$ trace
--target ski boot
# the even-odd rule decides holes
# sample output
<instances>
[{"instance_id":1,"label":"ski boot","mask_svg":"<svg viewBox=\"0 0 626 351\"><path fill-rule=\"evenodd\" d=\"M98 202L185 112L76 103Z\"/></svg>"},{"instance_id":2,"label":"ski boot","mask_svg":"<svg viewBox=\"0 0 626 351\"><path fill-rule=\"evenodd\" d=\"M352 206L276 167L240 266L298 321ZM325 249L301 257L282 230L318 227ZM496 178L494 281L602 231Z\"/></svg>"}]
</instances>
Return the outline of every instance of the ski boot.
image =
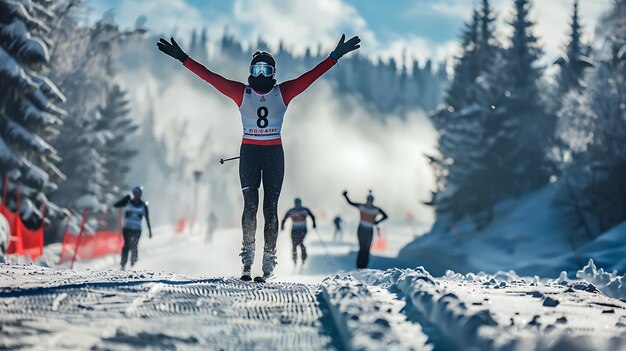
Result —
<instances>
[{"instance_id":1,"label":"ski boot","mask_svg":"<svg viewBox=\"0 0 626 351\"><path fill-rule=\"evenodd\" d=\"M244 266L242 272L242 276L241 274L240 280L248 282L252 281L251 272L251 267L249 266Z\"/></svg>"},{"instance_id":2,"label":"ski boot","mask_svg":"<svg viewBox=\"0 0 626 351\"><path fill-rule=\"evenodd\" d=\"M258 283L264 283L268 281L273 280L276 276L272 273L274 272L263 272L265 273L261 276L258 276L254 278L254 281Z\"/></svg>"}]
</instances>

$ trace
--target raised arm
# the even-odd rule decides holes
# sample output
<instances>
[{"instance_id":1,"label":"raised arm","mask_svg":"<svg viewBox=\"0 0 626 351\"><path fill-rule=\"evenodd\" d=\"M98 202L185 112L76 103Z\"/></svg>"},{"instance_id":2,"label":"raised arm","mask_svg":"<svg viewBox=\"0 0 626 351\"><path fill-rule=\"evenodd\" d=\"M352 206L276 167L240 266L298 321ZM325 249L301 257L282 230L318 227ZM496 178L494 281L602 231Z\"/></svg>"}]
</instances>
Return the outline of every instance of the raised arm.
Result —
<instances>
[{"instance_id":1,"label":"raised arm","mask_svg":"<svg viewBox=\"0 0 626 351\"><path fill-rule=\"evenodd\" d=\"M288 210L285 214L285 215L281 222L281 230L284 230L285 224L287 220L290 216L291 210Z\"/></svg>"},{"instance_id":2,"label":"raised arm","mask_svg":"<svg viewBox=\"0 0 626 351\"><path fill-rule=\"evenodd\" d=\"M360 204L352 202L349 198L348 195L347 191L344 191L342 194L348 203L350 205L358 208Z\"/></svg>"},{"instance_id":3,"label":"raised arm","mask_svg":"<svg viewBox=\"0 0 626 351\"><path fill-rule=\"evenodd\" d=\"M311 218L312 220L313 228L316 228L316 221L315 217L308 207L307 210L306 208L308 214Z\"/></svg>"},{"instance_id":4,"label":"raised arm","mask_svg":"<svg viewBox=\"0 0 626 351\"><path fill-rule=\"evenodd\" d=\"M112 205L116 208L120 208L123 207L127 205L131 198L131 196L129 195L125 195L124 197L119 200L115 203Z\"/></svg>"},{"instance_id":5,"label":"raised arm","mask_svg":"<svg viewBox=\"0 0 626 351\"><path fill-rule=\"evenodd\" d=\"M152 238L152 234L150 221L149 214L148 206L147 202L144 202L144 207L145 217L147 225L149 232L149 238Z\"/></svg>"},{"instance_id":6,"label":"raised arm","mask_svg":"<svg viewBox=\"0 0 626 351\"><path fill-rule=\"evenodd\" d=\"M378 208L380 212L380 213L382 216L382 218L376 221L375 224L377 225L382 222L386 220L387 218L388 220L388 216L387 215L382 209Z\"/></svg>"},{"instance_id":7,"label":"raised arm","mask_svg":"<svg viewBox=\"0 0 626 351\"><path fill-rule=\"evenodd\" d=\"M345 35L343 35L333 52L323 61L314 68L295 79L284 82L279 85L281 93L285 106L286 106L297 96L303 92L315 81L336 64L341 57L349 52L359 48L360 39L356 36L345 42Z\"/></svg>"},{"instance_id":8,"label":"raised arm","mask_svg":"<svg viewBox=\"0 0 626 351\"><path fill-rule=\"evenodd\" d=\"M337 61L329 56L315 67L311 70L292 80L286 81L280 84L279 85L283 100L286 106L297 96L303 92L315 81L330 69Z\"/></svg>"},{"instance_id":9,"label":"raised arm","mask_svg":"<svg viewBox=\"0 0 626 351\"><path fill-rule=\"evenodd\" d=\"M157 45L158 49L168 55L182 62L185 67L207 82L215 87L219 91L233 100L239 107L242 103L245 86L243 83L227 79L211 71L191 58L184 52L173 38L171 38L171 43L162 38L161 37Z\"/></svg>"},{"instance_id":10,"label":"raised arm","mask_svg":"<svg viewBox=\"0 0 626 351\"><path fill-rule=\"evenodd\" d=\"M187 57L183 63L184 67L185 67L194 73L199 77L216 88L220 92L224 95L230 98L239 106L242 104L245 87L243 83L227 79L211 71L201 64L189 57Z\"/></svg>"}]
</instances>

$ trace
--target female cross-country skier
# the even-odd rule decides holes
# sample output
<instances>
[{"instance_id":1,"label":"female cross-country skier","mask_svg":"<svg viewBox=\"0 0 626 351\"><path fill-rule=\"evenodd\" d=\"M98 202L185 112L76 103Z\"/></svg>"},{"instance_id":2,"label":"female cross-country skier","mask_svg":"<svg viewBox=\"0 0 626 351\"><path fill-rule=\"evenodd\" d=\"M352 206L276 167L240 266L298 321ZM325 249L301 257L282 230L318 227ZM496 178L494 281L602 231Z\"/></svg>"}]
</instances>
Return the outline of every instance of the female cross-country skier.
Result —
<instances>
[{"instance_id":1,"label":"female cross-country skier","mask_svg":"<svg viewBox=\"0 0 626 351\"><path fill-rule=\"evenodd\" d=\"M307 217L311 217L313 228L316 229L316 222L315 217L311 211L307 208L302 206L302 202L300 198L296 198L294 201L294 207L287 211L281 223L281 230L284 230L285 224L288 218L291 218L292 222L291 234L292 244L292 257L294 264L294 270L297 263L297 248L300 247L301 251L302 266L305 263L307 256L306 248L303 243L307 233L307 225L306 221Z\"/></svg>"},{"instance_id":2,"label":"female cross-country skier","mask_svg":"<svg viewBox=\"0 0 626 351\"><path fill-rule=\"evenodd\" d=\"M333 52L313 69L297 78L276 85L276 63L274 58L269 52L255 51L249 69L248 84L227 79L211 71L188 56L171 37L171 43L161 38L157 45L162 52L182 62L184 66L235 102L240 111L243 128L243 138L240 150L239 176L244 200L242 223L243 238L241 255L243 267L241 279L245 281L251 281L251 269L254 259L256 223L256 215L259 204L258 187L263 183L264 194L263 211L265 220L264 237L265 241L262 265L263 277L255 277L255 281L262 282L273 276L273 271L276 264L276 243L278 231L277 206L284 176L284 156L281 141L281 128L286 110L292 100L307 89L311 84L336 64L342 56L360 47L358 37L354 37L346 42L344 34Z\"/></svg>"},{"instance_id":3,"label":"female cross-country skier","mask_svg":"<svg viewBox=\"0 0 626 351\"><path fill-rule=\"evenodd\" d=\"M367 197L367 202L364 204L355 203L350 200L348 196L348 192L344 191L342 194L349 204L359 209L360 213L360 221L357 232L359 241L359 250L356 263L357 268L367 268L373 235L374 227L388 218L387 214L381 209L373 205L374 198L370 191ZM382 215L382 217L377 220L378 215Z\"/></svg>"},{"instance_id":4,"label":"female cross-country skier","mask_svg":"<svg viewBox=\"0 0 626 351\"><path fill-rule=\"evenodd\" d=\"M147 203L142 200L142 186L137 186L132 189L132 195L126 195L113 205L117 208L124 208L124 223L122 231L124 242L121 255L121 269L124 270L128 257L129 251L131 254L131 268L138 261L138 242L140 238L142 230L142 218L145 217L149 232L149 238L152 238L152 234Z\"/></svg>"}]
</instances>

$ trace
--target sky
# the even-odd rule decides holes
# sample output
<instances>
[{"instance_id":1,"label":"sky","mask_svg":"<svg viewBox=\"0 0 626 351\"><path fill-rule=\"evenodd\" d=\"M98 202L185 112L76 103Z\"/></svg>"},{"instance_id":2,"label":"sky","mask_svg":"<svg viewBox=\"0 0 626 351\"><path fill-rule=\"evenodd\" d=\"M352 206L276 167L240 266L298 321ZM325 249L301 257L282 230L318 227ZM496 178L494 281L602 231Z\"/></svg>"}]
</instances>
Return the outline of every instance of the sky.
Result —
<instances>
[{"instance_id":1,"label":"sky","mask_svg":"<svg viewBox=\"0 0 626 351\"><path fill-rule=\"evenodd\" d=\"M173 34L185 39L193 28L207 28L210 39L217 40L226 29L249 47L261 36L275 48L282 41L286 46L298 54L303 54L307 47L317 48L319 44L327 51L332 50L341 34L360 36L363 41L361 53L373 58L381 57L385 60L393 57L400 62L413 58L421 60L432 58L437 62L453 57L458 49L458 40L464 21L468 20L478 0L245 0L86 0L92 22L108 10L113 9L117 22L124 27L133 27L137 18L144 14L147 18L146 27L158 33ZM545 47L545 62L553 61L559 54L566 40L573 0L536 0L531 14L537 24L536 31ZM587 40L591 39L601 14L610 7L611 0L580 0L581 15ZM491 0L499 21L500 37L505 39L508 34L508 29L504 22L511 17L512 0Z\"/></svg>"}]
</instances>

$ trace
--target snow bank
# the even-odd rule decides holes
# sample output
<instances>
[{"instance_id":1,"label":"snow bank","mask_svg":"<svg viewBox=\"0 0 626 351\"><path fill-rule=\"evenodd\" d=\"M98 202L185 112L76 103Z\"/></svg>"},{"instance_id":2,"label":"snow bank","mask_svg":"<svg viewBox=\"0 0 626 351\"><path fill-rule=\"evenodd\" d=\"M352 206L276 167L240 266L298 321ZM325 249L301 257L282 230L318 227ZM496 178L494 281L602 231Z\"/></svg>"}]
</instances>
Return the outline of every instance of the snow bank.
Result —
<instances>
[{"instance_id":1,"label":"snow bank","mask_svg":"<svg viewBox=\"0 0 626 351\"><path fill-rule=\"evenodd\" d=\"M414 270L403 270L393 269L383 272L372 271L363 275L369 284L382 285L388 287L395 285L407 298L420 315L425 316L432 323L442 327L441 331L451 340L456 340L458 347L476 347L482 350L492 349L492 345L496 342L494 337L498 334L495 327L496 323L487 309L476 313L469 313L465 305L455 294L441 290L435 280L422 266ZM511 336L501 335L501 340L506 339L507 350L512 340ZM503 346L496 349L505 349Z\"/></svg>"},{"instance_id":2,"label":"snow bank","mask_svg":"<svg viewBox=\"0 0 626 351\"><path fill-rule=\"evenodd\" d=\"M579 282L569 282L565 276L555 280L541 280L537 278L521 278L512 272L500 272L496 275L447 273L446 277L434 278L422 266L415 269L392 269L385 271L370 270L354 273L356 277L367 283L397 291L402 294L419 316L433 324L448 340L456 342L459 349L502 350L514 351L529 350L618 350L626 346L626 342L623 338L622 320L626 315L622 310L626 304L598 294L593 285Z\"/></svg>"},{"instance_id":3,"label":"snow bank","mask_svg":"<svg viewBox=\"0 0 626 351\"><path fill-rule=\"evenodd\" d=\"M590 259L587 265L576 273L576 277L592 284L607 296L615 298L626 299L626 274L620 276L615 272L606 272L603 268L597 269L593 259ZM624 255L623 249L621 254Z\"/></svg>"},{"instance_id":4,"label":"snow bank","mask_svg":"<svg viewBox=\"0 0 626 351\"><path fill-rule=\"evenodd\" d=\"M398 311L403 307L393 302L393 297L385 297L386 293L373 291L373 289L349 276L345 277L336 276L334 279L328 278L322 282L322 293L328 305L346 350L431 350L430 346L426 345L427 338L418 325L407 322L405 317Z\"/></svg>"},{"instance_id":5,"label":"snow bank","mask_svg":"<svg viewBox=\"0 0 626 351\"><path fill-rule=\"evenodd\" d=\"M500 203L495 209L493 223L482 230L477 230L471 220L465 219L454 225L445 217L440 217L429 233L417 238L399 252L398 259L407 267L423 266L436 276L442 275L449 269L463 273L483 271L492 274L498 270L513 270L524 276L558 277L560 272L564 270L572 274L581 268L580 259L585 260L592 258L597 262L601 262L604 267L626 271L626 256L623 248L626 241L626 223L579 247L574 253L567 228L571 226L561 212L553 206L553 199L556 189L556 185L552 184L526 196Z\"/></svg>"},{"instance_id":6,"label":"snow bank","mask_svg":"<svg viewBox=\"0 0 626 351\"><path fill-rule=\"evenodd\" d=\"M621 272L626 272L626 222L624 222L601 235L594 240L587 243L578 248L579 255L585 259L592 259L597 264L607 269L614 270Z\"/></svg>"}]
</instances>

